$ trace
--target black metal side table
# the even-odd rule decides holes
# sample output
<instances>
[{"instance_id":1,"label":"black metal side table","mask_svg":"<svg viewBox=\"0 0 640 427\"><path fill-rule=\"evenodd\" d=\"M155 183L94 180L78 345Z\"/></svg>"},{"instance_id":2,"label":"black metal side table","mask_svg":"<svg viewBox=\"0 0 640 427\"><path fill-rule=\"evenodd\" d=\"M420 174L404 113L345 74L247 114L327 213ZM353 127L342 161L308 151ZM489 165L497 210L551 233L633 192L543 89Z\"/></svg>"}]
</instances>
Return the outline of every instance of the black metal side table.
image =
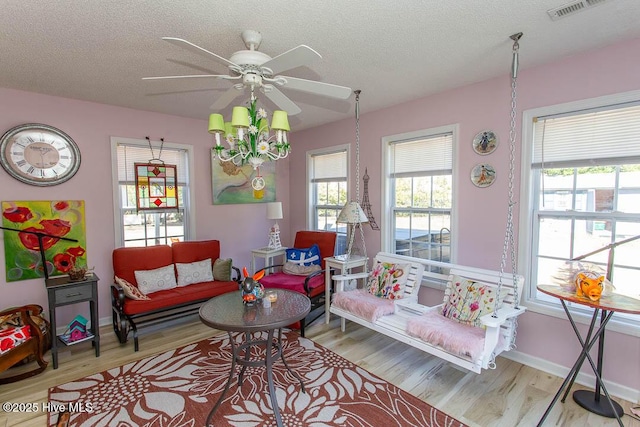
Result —
<instances>
[{"instance_id":1,"label":"black metal side table","mask_svg":"<svg viewBox=\"0 0 640 427\"><path fill-rule=\"evenodd\" d=\"M70 281L69 277L65 276L52 277L45 280L46 287L48 295L48 299L51 329L56 338L52 340L52 350L51 348L54 369L58 369L58 348L60 343L67 345L72 345L90 340L95 349L96 357L100 356L100 344L98 320L98 300L97 283L99 278L94 274L79 281ZM57 335L56 308L61 306L78 303L88 301L90 304L90 312L91 328L88 330L89 334L88 338L71 342L66 341Z\"/></svg>"}]
</instances>

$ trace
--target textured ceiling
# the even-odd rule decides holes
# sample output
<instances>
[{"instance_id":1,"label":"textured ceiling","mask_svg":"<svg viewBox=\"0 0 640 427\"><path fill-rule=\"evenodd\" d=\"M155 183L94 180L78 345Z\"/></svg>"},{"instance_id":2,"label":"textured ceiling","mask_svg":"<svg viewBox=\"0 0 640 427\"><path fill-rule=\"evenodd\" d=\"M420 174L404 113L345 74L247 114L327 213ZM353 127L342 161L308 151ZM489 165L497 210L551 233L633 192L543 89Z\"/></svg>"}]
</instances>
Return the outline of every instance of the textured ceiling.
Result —
<instances>
[{"instance_id":1,"label":"textured ceiling","mask_svg":"<svg viewBox=\"0 0 640 427\"><path fill-rule=\"evenodd\" d=\"M0 15L0 86L205 120L210 112L209 106L229 87L229 82L212 79L142 81L141 77L184 74L227 74L224 66L161 40L165 36L183 38L228 59L234 51L245 49L240 34L245 29L259 30L264 38L259 50L273 57L300 44L309 45L324 57L309 67L300 67L282 74L336 84L362 90L360 110L364 113L508 73L511 61L511 33L524 32L520 47L520 70L556 60L565 56L640 36L640 0L609 0L557 21L552 21L545 11L565 4L568 0L350 0L272 0L268 1L160 0L148 1L116 0L59 0L45 1L3 0ZM302 129L352 116L354 100L340 101L283 89L284 93L302 108L302 113L291 118L292 129ZM274 106L265 102L268 110Z\"/></svg>"}]
</instances>

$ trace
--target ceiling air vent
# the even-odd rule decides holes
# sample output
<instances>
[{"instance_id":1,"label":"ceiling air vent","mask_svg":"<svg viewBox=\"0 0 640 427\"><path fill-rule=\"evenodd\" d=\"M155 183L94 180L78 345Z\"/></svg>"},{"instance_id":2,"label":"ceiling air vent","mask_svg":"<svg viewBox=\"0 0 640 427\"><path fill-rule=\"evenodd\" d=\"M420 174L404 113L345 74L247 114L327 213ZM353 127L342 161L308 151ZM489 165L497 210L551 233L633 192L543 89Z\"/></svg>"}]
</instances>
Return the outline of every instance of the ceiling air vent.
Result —
<instances>
[{"instance_id":1,"label":"ceiling air vent","mask_svg":"<svg viewBox=\"0 0 640 427\"><path fill-rule=\"evenodd\" d=\"M601 4L608 0L576 0L574 1L563 5L557 8L551 9L547 11L552 20L557 20L587 9L594 6Z\"/></svg>"}]
</instances>

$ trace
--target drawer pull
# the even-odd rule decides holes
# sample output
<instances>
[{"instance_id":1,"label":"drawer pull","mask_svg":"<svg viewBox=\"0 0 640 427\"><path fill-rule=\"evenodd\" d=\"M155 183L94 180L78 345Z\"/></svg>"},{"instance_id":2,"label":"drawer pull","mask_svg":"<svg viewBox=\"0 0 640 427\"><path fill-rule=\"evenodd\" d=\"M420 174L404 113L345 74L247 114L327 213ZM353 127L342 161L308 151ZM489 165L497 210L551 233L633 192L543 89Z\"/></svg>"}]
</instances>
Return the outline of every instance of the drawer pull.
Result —
<instances>
[{"instance_id":1,"label":"drawer pull","mask_svg":"<svg viewBox=\"0 0 640 427\"><path fill-rule=\"evenodd\" d=\"M79 296L83 294L80 292L76 292L78 293L74 293L68 294L66 296L67 298L72 297Z\"/></svg>"}]
</instances>

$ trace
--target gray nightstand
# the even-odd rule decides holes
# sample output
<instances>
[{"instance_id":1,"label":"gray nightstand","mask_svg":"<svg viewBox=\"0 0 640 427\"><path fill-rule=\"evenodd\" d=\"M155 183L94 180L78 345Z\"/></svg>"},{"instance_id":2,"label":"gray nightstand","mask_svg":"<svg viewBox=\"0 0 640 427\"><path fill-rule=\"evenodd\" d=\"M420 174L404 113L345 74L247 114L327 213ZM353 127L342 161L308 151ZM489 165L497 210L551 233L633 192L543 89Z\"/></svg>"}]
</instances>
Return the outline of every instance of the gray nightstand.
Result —
<instances>
[{"instance_id":1,"label":"gray nightstand","mask_svg":"<svg viewBox=\"0 0 640 427\"><path fill-rule=\"evenodd\" d=\"M98 300L97 283L99 278L94 274L80 281L70 281L67 276L63 276L50 278L45 281L48 297L49 310L51 327L52 334L56 336L52 341L52 350L51 348L54 369L58 368L58 347L60 344L67 345L72 345L87 341L91 341L95 349L96 357L100 356L98 316ZM90 304L91 327L89 331L92 336L90 338L67 343L57 335L56 312L56 308L61 306L78 303L88 301Z\"/></svg>"}]
</instances>

